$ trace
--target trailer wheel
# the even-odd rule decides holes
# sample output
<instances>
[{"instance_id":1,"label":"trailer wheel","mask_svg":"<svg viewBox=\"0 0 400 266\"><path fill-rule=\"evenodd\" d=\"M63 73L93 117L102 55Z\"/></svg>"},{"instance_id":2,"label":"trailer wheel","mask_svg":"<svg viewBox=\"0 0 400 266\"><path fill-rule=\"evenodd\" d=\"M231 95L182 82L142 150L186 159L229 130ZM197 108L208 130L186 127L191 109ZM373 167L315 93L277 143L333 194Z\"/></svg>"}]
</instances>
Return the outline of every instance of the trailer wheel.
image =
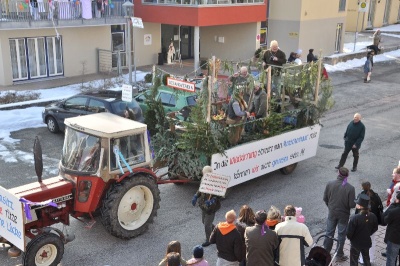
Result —
<instances>
[{"instance_id":1,"label":"trailer wheel","mask_svg":"<svg viewBox=\"0 0 400 266\"><path fill-rule=\"evenodd\" d=\"M106 193L101 210L102 222L107 231L112 235L122 239L129 239L138 236L147 230L149 223L152 223L159 207L160 198L158 186L153 178L142 175L136 175L125 179L120 183L114 183Z\"/></svg>"},{"instance_id":2,"label":"trailer wheel","mask_svg":"<svg viewBox=\"0 0 400 266\"><path fill-rule=\"evenodd\" d=\"M26 252L23 253L22 260L22 265L51 266L57 266L60 262L63 256L64 252L64 243L58 235L51 233L45 233L38 235L29 242L26 248Z\"/></svg>"},{"instance_id":3,"label":"trailer wheel","mask_svg":"<svg viewBox=\"0 0 400 266\"><path fill-rule=\"evenodd\" d=\"M296 163L289 165L280 169L279 169L282 174L287 175L292 173L295 169L297 165L297 163Z\"/></svg>"}]
</instances>

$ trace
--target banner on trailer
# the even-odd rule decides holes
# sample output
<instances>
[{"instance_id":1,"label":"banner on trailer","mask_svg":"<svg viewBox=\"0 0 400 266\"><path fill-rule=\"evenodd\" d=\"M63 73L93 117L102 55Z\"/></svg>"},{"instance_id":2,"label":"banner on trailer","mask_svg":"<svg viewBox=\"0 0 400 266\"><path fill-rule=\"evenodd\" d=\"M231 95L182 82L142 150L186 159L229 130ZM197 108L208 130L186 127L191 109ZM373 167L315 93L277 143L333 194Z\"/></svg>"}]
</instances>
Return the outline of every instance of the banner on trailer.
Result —
<instances>
[{"instance_id":1,"label":"banner on trailer","mask_svg":"<svg viewBox=\"0 0 400 266\"><path fill-rule=\"evenodd\" d=\"M24 219L22 205L18 197L11 193L1 186L0 187L0 230L1 236L6 239L18 248L23 251L25 251L25 240L24 223Z\"/></svg>"},{"instance_id":2,"label":"banner on trailer","mask_svg":"<svg viewBox=\"0 0 400 266\"><path fill-rule=\"evenodd\" d=\"M213 169L213 173L226 175L231 177L228 188L284 167L315 156L318 145L318 141L321 127L318 124L313 126L299 129L276 136L244 144L225 151L225 154L213 154L211 161L211 166Z\"/></svg>"}]
</instances>

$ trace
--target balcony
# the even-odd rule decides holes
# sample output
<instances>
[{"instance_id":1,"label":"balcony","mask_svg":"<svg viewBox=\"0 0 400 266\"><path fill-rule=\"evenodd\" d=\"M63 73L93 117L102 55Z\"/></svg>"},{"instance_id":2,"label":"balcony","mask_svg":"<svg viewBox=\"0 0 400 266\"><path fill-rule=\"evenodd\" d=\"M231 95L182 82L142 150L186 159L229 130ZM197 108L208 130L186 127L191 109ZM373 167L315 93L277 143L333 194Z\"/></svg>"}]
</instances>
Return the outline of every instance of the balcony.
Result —
<instances>
[{"instance_id":1,"label":"balcony","mask_svg":"<svg viewBox=\"0 0 400 266\"><path fill-rule=\"evenodd\" d=\"M68 1L64 2L58 1L30 3L23 1L12 1L6 2L2 1L0 4L0 29L23 29L32 28L61 27L78 27L87 26L106 25L121 24L125 23L124 14L124 10L122 6L123 2L116 2L108 5L104 5L98 8L95 2L90 2L89 5L82 4L82 1Z\"/></svg>"},{"instance_id":2,"label":"balcony","mask_svg":"<svg viewBox=\"0 0 400 266\"><path fill-rule=\"evenodd\" d=\"M197 6L201 6L205 7L207 6L224 5L239 4L237 5L255 4L264 3L264 0L142 0L142 4L146 4L167 5L176 5L180 6L181 5L186 6L190 5Z\"/></svg>"}]
</instances>

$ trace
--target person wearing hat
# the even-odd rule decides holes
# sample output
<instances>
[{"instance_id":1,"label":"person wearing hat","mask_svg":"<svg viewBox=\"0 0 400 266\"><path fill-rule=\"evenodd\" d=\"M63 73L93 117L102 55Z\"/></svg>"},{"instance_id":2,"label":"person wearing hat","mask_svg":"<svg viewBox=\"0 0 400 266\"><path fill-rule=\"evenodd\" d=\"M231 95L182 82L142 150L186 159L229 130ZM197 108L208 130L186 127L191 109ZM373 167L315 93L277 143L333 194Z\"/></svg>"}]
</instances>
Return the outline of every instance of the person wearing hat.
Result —
<instances>
[{"instance_id":1,"label":"person wearing hat","mask_svg":"<svg viewBox=\"0 0 400 266\"><path fill-rule=\"evenodd\" d=\"M302 61L301 58L302 54L302 50L300 49L299 48L296 52L296 60L295 58L294 63L298 65L302 65Z\"/></svg>"},{"instance_id":2,"label":"person wearing hat","mask_svg":"<svg viewBox=\"0 0 400 266\"><path fill-rule=\"evenodd\" d=\"M237 125L243 123L246 118L250 116L250 112L246 111L248 107L246 102L243 98L244 93L243 90L244 88L240 86L236 86L227 108L227 115L226 124L231 126L229 130L229 134L228 139L231 145L235 145L240 141L243 125Z\"/></svg>"},{"instance_id":3,"label":"person wearing hat","mask_svg":"<svg viewBox=\"0 0 400 266\"><path fill-rule=\"evenodd\" d=\"M353 119L349 124L344 134L345 148L343 152L338 166L334 167L337 169L343 167L347 159L349 152L352 151L354 159L353 160L353 167L351 170L352 172L357 171L357 167L359 158L359 150L364 139L365 135L365 127L361 120L361 115L358 113L356 113L353 118Z\"/></svg>"},{"instance_id":4,"label":"person wearing hat","mask_svg":"<svg viewBox=\"0 0 400 266\"><path fill-rule=\"evenodd\" d=\"M245 231L246 257L246 265L249 266L266 265L264 266L274 265L274 251L278 248L279 244L278 238L275 232L269 229L267 225L266 226L267 215L266 211L256 211L255 218L256 224L251 227L247 227Z\"/></svg>"},{"instance_id":5,"label":"person wearing hat","mask_svg":"<svg viewBox=\"0 0 400 266\"><path fill-rule=\"evenodd\" d=\"M233 266L239 266L239 262L242 261L244 255L242 251L242 241L241 236L235 225L236 215L235 210L229 210L225 215L225 222L220 222L214 229L211 235L210 239L210 243L214 244L215 242L217 249L217 254L218 258L216 264L218 266L226 265Z\"/></svg>"},{"instance_id":6,"label":"person wearing hat","mask_svg":"<svg viewBox=\"0 0 400 266\"><path fill-rule=\"evenodd\" d=\"M313 62L317 61L317 59L314 55L313 53L314 49L310 48L312 49L309 49L309 54L307 56L307 63Z\"/></svg>"},{"instance_id":7,"label":"person wearing hat","mask_svg":"<svg viewBox=\"0 0 400 266\"><path fill-rule=\"evenodd\" d=\"M370 198L368 195L360 193L355 201L357 210L360 212L352 216L348 224L347 230L346 234L351 243L350 252L350 266L358 266L358 260L361 252L363 259L364 265L369 266L371 265L369 253L369 249L372 247L371 235L375 233L378 229L378 220L375 214L369 211L370 205Z\"/></svg>"},{"instance_id":8,"label":"person wearing hat","mask_svg":"<svg viewBox=\"0 0 400 266\"><path fill-rule=\"evenodd\" d=\"M400 247L400 192L397 192L395 202L390 205L384 213L384 220L387 225L386 230L384 241L387 245L386 252L386 265L391 266L395 265L396 258L399 253Z\"/></svg>"},{"instance_id":9,"label":"person wearing hat","mask_svg":"<svg viewBox=\"0 0 400 266\"><path fill-rule=\"evenodd\" d=\"M192 205L195 206L197 202L202 212L202 223L203 223L206 237L206 241L202 243L202 247L206 247L210 245L209 239L212 231L214 227L213 222L215 217L215 213L219 210L221 206L220 199L218 196L197 191L192 199ZM203 175L208 173L212 173L212 169L211 166L204 166L202 171Z\"/></svg>"},{"instance_id":10,"label":"person wearing hat","mask_svg":"<svg viewBox=\"0 0 400 266\"><path fill-rule=\"evenodd\" d=\"M250 104L250 113L255 113L255 118L257 119L266 117L267 111L267 93L261 87L261 85L259 81L255 81L254 84L254 94L252 102Z\"/></svg>"},{"instance_id":11,"label":"person wearing hat","mask_svg":"<svg viewBox=\"0 0 400 266\"><path fill-rule=\"evenodd\" d=\"M344 261L348 259L343 250L346 237L346 230L350 215L350 210L356 206L355 201L355 188L348 182L349 170L342 166L338 171L338 175L336 179L328 182L325 189L323 199L328 209L327 225L326 234L329 237L325 237L324 242L324 247L329 253L332 249L333 243L332 237L333 239L337 226L338 232L338 239L337 260L341 260Z\"/></svg>"},{"instance_id":12,"label":"person wearing hat","mask_svg":"<svg viewBox=\"0 0 400 266\"><path fill-rule=\"evenodd\" d=\"M193 248L193 258L192 258L186 262L186 265L197 266L209 266L209 263L204 258L204 250L202 246L200 245L198 245Z\"/></svg>"}]
</instances>

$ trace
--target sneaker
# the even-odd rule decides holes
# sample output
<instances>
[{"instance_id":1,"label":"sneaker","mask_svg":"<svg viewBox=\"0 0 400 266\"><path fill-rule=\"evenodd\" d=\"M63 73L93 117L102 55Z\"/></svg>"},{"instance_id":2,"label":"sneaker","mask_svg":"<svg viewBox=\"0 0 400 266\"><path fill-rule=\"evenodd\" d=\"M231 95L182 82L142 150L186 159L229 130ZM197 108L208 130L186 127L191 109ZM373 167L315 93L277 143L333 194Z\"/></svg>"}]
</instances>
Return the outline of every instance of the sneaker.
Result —
<instances>
[{"instance_id":1,"label":"sneaker","mask_svg":"<svg viewBox=\"0 0 400 266\"><path fill-rule=\"evenodd\" d=\"M348 256L344 255L340 256L338 256L336 257L336 261L347 261L348 260Z\"/></svg>"},{"instance_id":2,"label":"sneaker","mask_svg":"<svg viewBox=\"0 0 400 266\"><path fill-rule=\"evenodd\" d=\"M351 172L353 172L357 171L357 168L355 167L354 166L351 170Z\"/></svg>"},{"instance_id":3,"label":"sneaker","mask_svg":"<svg viewBox=\"0 0 400 266\"><path fill-rule=\"evenodd\" d=\"M211 243L207 241L203 243L202 242L202 247L206 247L210 245L211 245Z\"/></svg>"}]
</instances>

